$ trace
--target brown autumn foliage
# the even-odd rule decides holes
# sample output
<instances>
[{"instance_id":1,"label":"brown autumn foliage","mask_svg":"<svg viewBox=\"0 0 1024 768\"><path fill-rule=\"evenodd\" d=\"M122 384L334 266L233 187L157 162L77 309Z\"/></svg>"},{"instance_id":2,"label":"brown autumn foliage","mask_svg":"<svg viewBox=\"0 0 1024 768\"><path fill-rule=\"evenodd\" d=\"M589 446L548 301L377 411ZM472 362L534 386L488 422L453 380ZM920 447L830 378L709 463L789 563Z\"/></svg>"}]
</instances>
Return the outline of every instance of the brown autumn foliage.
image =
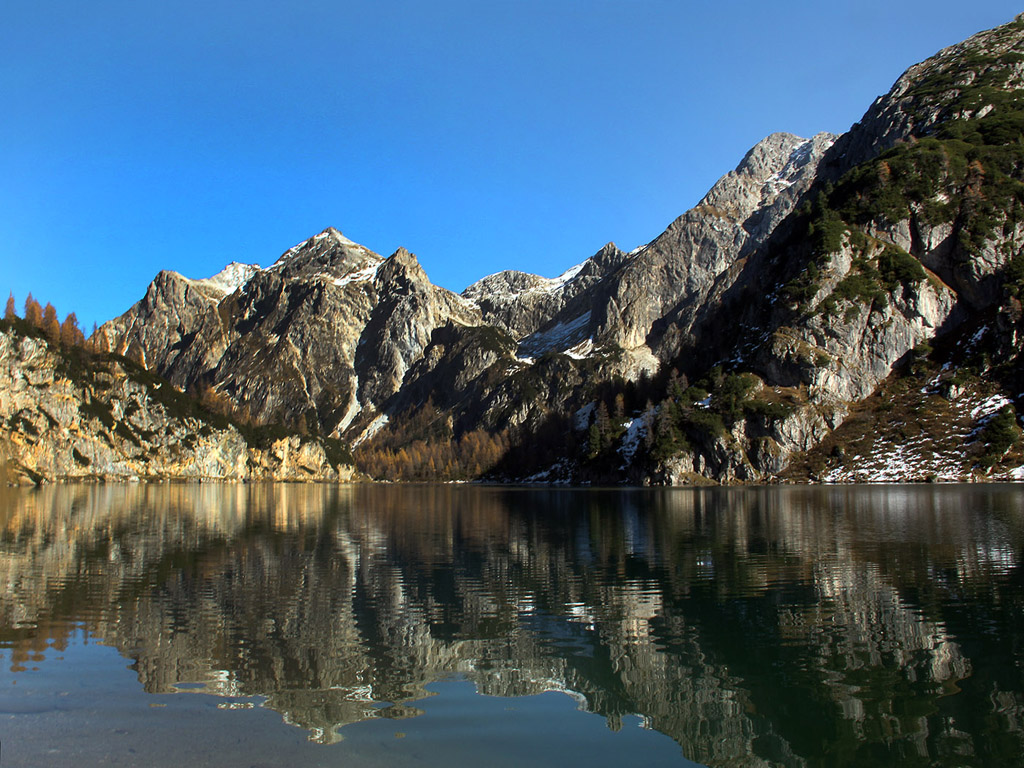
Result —
<instances>
[{"instance_id":1,"label":"brown autumn foliage","mask_svg":"<svg viewBox=\"0 0 1024 768\"><path fill-rule=\"evenodd\" d=\"M55 307L49 301L43 310L42 321L40 327L49 341L53 343L59 343L61 335L61 328Z\"/></svg>"},{"instance_id":2,"label":"brown autumn foliage","mask_svg":"<svg viewBox=\"0 0 1024 768\"><path fill-rule=\"evenodd\" d=\"M208 410L231 419L238 423L252 426L258 424L252 416L249 406L236 406L226 394L218 391L208 384L202 383L195 389L188 392L194 397Z\"/></svg>"},{"instance_id":3,"label":"brown autumn foliage","mask_svg":"<svg viewBox=\"0 0 1024 768\"><path fill-rule=\"evenodd\" d=\"M30 292L25 299L23 316L25 321L34 327L41 328L42 322L42 308L38 301L35 300Z\"/></svg>"},{"instance_id":4,"label":"brown autumn foliage","mask_svg":"<svg viewBox=\"0 0 1024 768\"><path fill-rule=\"evenodd\" d=\"M73 312L68 314L60 327L60 340L61 344L68 347L75 346L82 347L85 343L85 336L78 326L77 316Z\"/></svg>"},{"instance_id":5,"label":"brown autumn foliage","mask_svg":"<svg viewBox=\"0 0 1024 768\"><path fill-rule=\"evenodd\" d=\"M472 480L484 476L498 465L509 451L510 444L508 431L492 433L482 429L466 432L457 438L453 435L450 420L429 401L420 408L397 419L371 440L359 446L354 452L357 466L363 472L377 480L402 481Z\"/></svg>"}]
</instances>

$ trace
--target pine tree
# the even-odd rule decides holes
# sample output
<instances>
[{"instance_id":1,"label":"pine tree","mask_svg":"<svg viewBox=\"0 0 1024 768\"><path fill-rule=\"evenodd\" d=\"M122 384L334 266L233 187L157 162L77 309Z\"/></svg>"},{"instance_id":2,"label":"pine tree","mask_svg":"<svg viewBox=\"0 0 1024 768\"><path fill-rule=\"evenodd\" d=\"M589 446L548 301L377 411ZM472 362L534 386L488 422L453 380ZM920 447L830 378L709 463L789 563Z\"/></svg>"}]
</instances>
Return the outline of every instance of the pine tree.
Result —
<instances>
[{"instance_id":1,"label":"pine tree","mask_svg":"<svg viewBox=\"0 0 1024 768\"><path fill-rule=\"evenodd\" d=\"M9 322L17 318L15 299L14 300L13 292L11 292L7 301L4 318Z\"/></svg>"},{"instance_id":2,"label":"pine tree","mask_svg":"<svg viewBox=\"0 0 1024 768\"><path fill-rule=\"evenodd\" d=\"M598 429L600 440L602 450L612 442L612 433L611 422L607 407L603 401L600 401L595 418L595 423Z\"/></svg>"}]
</instances>

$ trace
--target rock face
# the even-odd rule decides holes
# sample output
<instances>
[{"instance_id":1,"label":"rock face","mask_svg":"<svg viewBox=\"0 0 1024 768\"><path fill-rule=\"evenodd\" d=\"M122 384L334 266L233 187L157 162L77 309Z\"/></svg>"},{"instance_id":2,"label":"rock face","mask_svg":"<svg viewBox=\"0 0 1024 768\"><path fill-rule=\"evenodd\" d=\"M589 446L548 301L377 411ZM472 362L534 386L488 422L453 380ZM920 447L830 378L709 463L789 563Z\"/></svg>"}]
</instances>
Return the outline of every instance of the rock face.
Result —
<instances>
[{"instance_id":1,"label":"rock face","mask_svg":"<svg viewBox=\"0 0 1024 768\"><path fill-rule=\"evenodd\" d=\"M605 290L592 318L596 343L631 349L645 345L655 348L663 360L677 353L681 338L691 334L698 317L714 308L708 304L713 291L721 291L734 280L734 269L749 250L762 242L793 207L812 182L818 162L835 137L824 133L806 141L790 134L773 134L751 149L737 168L718 181L696 207L679 218L661 235L642 249Z\"/></svg>"},{"instance_id":2,"label":"rock face","mask_svg":"<svg viewBox=\"0 0 1024 768\"><path fill-rule=\"evenodd\" d=\"M128 361L53 350L44 339L23 335L9 328L0 333L0 443L7 482L37 482L59 479L137 480L158 478L248 480L345 480L353 477L352 465L340 463L323 441L287 436L259 440L244 436L236 427L201 411L191 400L173 389L171 384L135 368Z\"/></svg>"},{"instance_id":3,"label":"rock face","mask_svg":"<svg viewBox=\"0 0 1024 768\"><path fill-rule=\"evenodd\" d=\"M98 342L102 348L129 356L183 388L210 385L260 422L294 425L301 419L325 432L339 434L348 428L364 408L371 410L395 392L410 361L419 356L433 329L451 321L472 325L481 321L478 308L431 284L413 255L402 249L386 260L330 228L288 250L269 269L247 269L235 284L214 288L217 277L196 282L167 271L157 276L144 297L125 314L99 328Z\"/></svg>"},{"instance_id":4,"label":"rock face","mask_svg":"<svg viewBox=\"0 0 1024 768\"><path fill-rule=\"evenodd\" d=\"M966 337L987 321L1004 332L977 370L1015 370L1021 312L1017 295L1024 287L1024 154L1017 139L1024 129L1019 93L1024 80L1024 19L977 35L908 70L849 133L802 138L781 132L762 140L694 206L648 244L627 255L611 244L554 279L507 270L485 278L458 296L432 284L414 257L402 248L386 260L329 229L291 249L267 270L235 264L214 278L193 281L168 271L158 275L139 304L101 328L97 340L187 390L206 387L258 422L306 427L354 441L457 439L471 430L512 431L523 449L562 430L560 479L639 482L758 481L778 477L797 455L819 446L876 388L942 343L930 360L956 368L972 348ZM420 435L405 430L428 400L443 414ZM522 464L502 476L522 478Z\"/></svg>"}]
</instances>

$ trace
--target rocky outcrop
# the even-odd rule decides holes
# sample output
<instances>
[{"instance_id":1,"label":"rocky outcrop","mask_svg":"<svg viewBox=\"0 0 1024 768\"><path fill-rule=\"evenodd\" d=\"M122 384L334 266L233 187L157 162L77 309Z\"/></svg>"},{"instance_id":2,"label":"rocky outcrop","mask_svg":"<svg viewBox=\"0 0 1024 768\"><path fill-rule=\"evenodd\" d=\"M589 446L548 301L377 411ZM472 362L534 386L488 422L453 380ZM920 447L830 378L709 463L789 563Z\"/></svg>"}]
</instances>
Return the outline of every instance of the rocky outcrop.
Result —
<instances>
[{"instance_id":1,"label":"rocky outcrop","mask_svg":"<svg viewBox=\"0 0 1024 768\"><path fill-rule=\"evenodd\" d=\"M5 462L6 481L35 483L68 479L109 480L184 479L330 481L352 479L354 469L337 455L340 448L320 440L284 435L273 436L247 435L225 420L206 412L166 381L145 373L127 360L53 348L43 339L25 335L9 328L0 333L0 456Z\"/></svg>"},{"instance_id":2,"label":"rocky outcrop","mask_svg":"<svg viewBox=\"0 0 1024 768\"><path fill-rule=\"evenodd\" d=\"M479 306L485 322L495 326L515 338L524 340L525 353L538 355L558 346L558 338L553 346L545 345L543 332L564 316L577 316L588 311L591 301L591 294L599 284L626 262L628 257L612 243L608 243L590 258L552 279L515 271L504 271L484 278L466 289L462 295ZM570 347L579 341L567 339Z\"/></svg>"},{"instance_id":3,"label":"rocky outcrop","mask_svg":"<svg viewBox=\"0 0 1024 768\"><path fill-rule=\"evenodd\" d=\"M698 316L715 312L716 305L708 302L713 290L726 288L735 277L734 269L747 251L761 243L786 216L814 180L816 166L835 137L826 133L807 140L789 134L772 134L749 151L739 166L716 183L698 205L672 223L664 233L640 250L603 291L591 316L595 343L626 348L653 347L661 360L671 359L692 330Z\"/></svg>"},{"instance_id":4,"label":"rocky outcrop","mask_svg":"<svg viewBox=\"0 0 1024 768\"><path fill-rule=\"evenodd\" d=\"M912 66L900 76L886 95L878 97L858 123L839 139L823 164L823 175L834 180L852 168L911 138L932 135L941 123L951 118L967 120L986 116L993 108L992 102L970 100L965 102L962 97L981 85L988 87L993 84L1001 89L1016 90L1024 86L1024 62L1020 61L1021 34L1024 29L1024 13L1011 23L976 34L958 44L947 47L925 61Z\"/></svg>"},{"instance_id":5,"label":"rocky outcrop","mask_svg":"<svg viewBox=\"0 0 1024 768\"><path fill-rule=\"evenodd\" d=\"M398 391L409 367L420 358L435 329L448 324L475 326L481 323L480 309L468 301L431 283L414 255L400 248L378 271L373 284L379 299L362 331L355 360L360 381L359 402L366 404L381 404Z\"/></svg>"}]
</instances>

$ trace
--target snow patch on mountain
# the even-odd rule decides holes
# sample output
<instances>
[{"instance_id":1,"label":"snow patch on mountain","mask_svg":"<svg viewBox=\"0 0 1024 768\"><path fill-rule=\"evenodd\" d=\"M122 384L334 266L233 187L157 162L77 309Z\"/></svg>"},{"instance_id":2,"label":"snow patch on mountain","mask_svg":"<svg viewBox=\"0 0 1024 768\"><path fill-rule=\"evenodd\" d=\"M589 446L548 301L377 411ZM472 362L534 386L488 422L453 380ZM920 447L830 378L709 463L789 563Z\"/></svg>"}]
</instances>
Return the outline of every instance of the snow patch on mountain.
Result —
<instances>
[{"instance_id":1,"label":"snow patch on mountain","mask_svg":"<svg viewBox=\"0 0 1024 768\"><path fill-rule=\"evenodd\" d=\"M571 320L558 322L546 329L533 334L520 341L519 357L539 355L546 351L553 350L563 351L571 348L585 340L581 337L590 323L591 313L588 311Z\"/></svg>"},{"instance_id":2,"label":"snow patch on mountain","mask_svg":"<svg viewBox=\"0 0 1024 768\"><path fill-rule=\"evenodd\" d=\"M386 414L381 414L372 421L352 443L352 447L354 448L374 436L388 423L389 419Z\"/></svg>"},{"instance_id":3,"label":"snow patch on mountain","mask_svg":"<svg viewBox=\"0 0 1024 768\"><path fill-rule=\"evenodd\" d=\"M338 277L327 272L319 272L314 277L330 283L338 287L343 287L355 283L367 283L373 281L381 264L377 263L368 265L362 269L356 270L340 277Z\"/></svg>"},{"instance_id":4,"label":"snow patch on mountain","mask_svg":"<svg viewBox=\"0 0 1024 768\"><path fill-rule=\"evenodd\" d=\"M653 423L657 408L653 406L640 415L634 418L626 424L626 430L618 450L623 462L621 469L625 470L632 461L639 447L641 441L647 434L649 425Z\"/></svg>"},{"instance_id":5,"label":"snow patch on mountain","mask_svg":"<svg viewBox=\"0 0 1024 768\"><path fill-rule=\"evenodd\" d=\"M233 293L244 286L257 273L261 271L260 267L256 265L231 262L220 272L208 278L191 281L212 288L226 295Z\"/></svg>"}]
</instances>

